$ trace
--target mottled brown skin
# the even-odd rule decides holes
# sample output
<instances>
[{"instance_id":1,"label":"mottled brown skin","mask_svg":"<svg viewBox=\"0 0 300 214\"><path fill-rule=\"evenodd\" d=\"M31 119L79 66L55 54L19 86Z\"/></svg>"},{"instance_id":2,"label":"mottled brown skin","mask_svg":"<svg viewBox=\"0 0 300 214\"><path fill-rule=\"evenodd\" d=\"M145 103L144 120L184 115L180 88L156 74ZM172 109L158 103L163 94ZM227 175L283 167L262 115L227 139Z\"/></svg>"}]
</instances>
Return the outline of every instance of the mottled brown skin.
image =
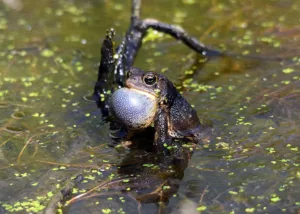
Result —
<instances>
[{"instance_id":1,"label":"mottled brown skin","mask_svg":"<svg viewBox=\"0 0 300 214\"><path fill-rule=\"evenodd\" d=\"M172 138L188 138L197 143L201 142L206 139L203 139L204 128L200 122L196 112L177 90L171 81L170 81L163 75L151 72L145 72L136 68L131 68L127 75L127 79L125 84L127 88L138 90L144 93L148 93L154 95L157 99L158 107L154 118L155 138L155 144L159 149L166 145L171 145L172 141Z\"/></svg>"}]
</instances>

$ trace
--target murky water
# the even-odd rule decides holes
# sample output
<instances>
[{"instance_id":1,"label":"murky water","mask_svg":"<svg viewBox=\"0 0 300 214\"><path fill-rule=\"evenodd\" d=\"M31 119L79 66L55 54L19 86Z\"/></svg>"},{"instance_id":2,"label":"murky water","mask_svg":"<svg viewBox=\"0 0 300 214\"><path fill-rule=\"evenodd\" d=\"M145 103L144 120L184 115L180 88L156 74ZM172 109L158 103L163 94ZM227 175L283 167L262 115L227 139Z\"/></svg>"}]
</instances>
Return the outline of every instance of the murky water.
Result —
<instances>
[{"instance_id":1,"label":"murky water","mask_svg":"<svg viewBox=\"0 0 300 214\"><path fill-rule=\"evenodd\" d=\"M217 139L214 145L207 149L195 148L188 165L177 166L168 172L167 160L159 160L143 150L120 148L109 136L109 126L101 121L100 112L90 98L97 75L100 47L107 28L113 27L117 30L116 43L120 42L128 26L130 13L130 1L51 1L47 0L8 1L3 0L0 4L0 202L0 213L36 213L49 208L51 201L64 185L74 184L68 200L87 191L86 196L59 209L66 213L153 213L158 212L179 213L297 213L300 209L300 170L299 166L300 116L300 24L300 1L296 0L240 1L221 1L167 0L143 1L142 16L156 18L162 21L180 25L193 35L209 46L246 56L219 58L204 62L194 53L180 43L166 36L160 36L154 41L145 41L136 61L136 66L165 73L180 89L184 95L196 108L200 116L213 121ZM72 180L77 176L76 182Z\"/></svg>"}]
</instances>

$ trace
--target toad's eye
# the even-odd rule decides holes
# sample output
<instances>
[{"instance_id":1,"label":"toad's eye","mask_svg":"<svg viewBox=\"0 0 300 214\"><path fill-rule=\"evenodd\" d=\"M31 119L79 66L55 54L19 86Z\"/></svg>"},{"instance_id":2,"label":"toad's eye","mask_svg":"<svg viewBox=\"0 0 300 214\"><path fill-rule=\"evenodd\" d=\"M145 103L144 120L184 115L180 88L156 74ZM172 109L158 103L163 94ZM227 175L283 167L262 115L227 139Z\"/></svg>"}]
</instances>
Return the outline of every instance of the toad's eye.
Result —
<instances>
[{"instance_id":1,"label":"toad's eye","mask_svg":"<svg viewBox=\"0 0 300 214\"><path fill-rule=\"evenodd\" d=\"M152 74L148 74L144 76L143 79L144 83L148 85L152 85L156 83L157 79L158 78L154 75Z\"/></svg>"}]
</instances>

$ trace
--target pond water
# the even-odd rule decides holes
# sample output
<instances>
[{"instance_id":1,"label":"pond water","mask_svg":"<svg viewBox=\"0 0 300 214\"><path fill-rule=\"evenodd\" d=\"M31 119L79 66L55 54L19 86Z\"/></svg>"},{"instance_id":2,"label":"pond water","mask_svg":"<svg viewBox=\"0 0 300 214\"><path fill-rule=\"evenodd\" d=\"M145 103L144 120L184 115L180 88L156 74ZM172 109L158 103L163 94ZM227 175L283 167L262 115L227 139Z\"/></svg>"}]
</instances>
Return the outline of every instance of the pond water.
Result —
<instances>
[{"instance_id":1,"label":"pond water","mask_svg":"<svg viewBox=\"0 0 300 214\"><path fill-rule=\"evenodd\" d=\"M213 121L216 139L209 148L187 147L192 153L188 163L181 166L164 164L162 169L157 158L141 149L123 149L109 137L109 125L103 122L99 110L90 98L97 76L97 69L100 57L100 48L107 29L113 27L116 31L116 44L120 42L129 24L130 12L130 1L80 0L42 1L2 0L0 4L0 189L0 213L51 213L51 204L64 185L72 185L71 192L66 195L68 200L86 192L78 200L59 206L58 213L257 213L300 213L300 170L299 166L300 116L300 0L271 0L259 1L213 0L207 1L185 0L166 0L144 1L142 5L142 17L149 17L181 26L188 32L210 47L236 54L245 57L224 57L205 60L179 42L167 36L152 32L152 37L147 37L135 63L137 67L162 72L172 80L190 103L194 105L200 117ZM171 169L168 175L160 172Z\"/></svg>"}]
</instances>

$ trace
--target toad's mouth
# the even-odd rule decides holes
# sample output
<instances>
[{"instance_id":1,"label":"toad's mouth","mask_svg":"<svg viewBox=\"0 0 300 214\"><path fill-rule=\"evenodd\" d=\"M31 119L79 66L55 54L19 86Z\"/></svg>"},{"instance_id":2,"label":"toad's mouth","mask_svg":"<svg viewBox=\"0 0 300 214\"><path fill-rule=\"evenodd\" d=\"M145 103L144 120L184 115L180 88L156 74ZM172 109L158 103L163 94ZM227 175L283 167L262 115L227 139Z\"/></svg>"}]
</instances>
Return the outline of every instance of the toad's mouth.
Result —
<instances>
[{"instance_id":1,"label":"toad's mouth","mask_svg":"<svg viewBox=\"0 0 300 214\"><path fill-rule=\"evenodd\" d=\"M153 100L157 101L157 97L153 94L146 91L145 91L138 89L137 89L133 87L127 87L127 88L136 92L137 93L144 95Z\"/></svg>"},{"instance_id":2,"label":"toad's mouth","mask_svg":"<svg viewBox=\"0 0 300 214\"><path fill-rule=\"evenodd\" d=\"M127 80L125 84L125 88L126 87L131 90L135 90L137 92L145 95L153 99L157 100L158 96L158 94L154 92L155 91L149 89L148 91L147 88L139 88L135 87L133 83L130 82L132 81Z\"/></svg>"}]
</instances>

